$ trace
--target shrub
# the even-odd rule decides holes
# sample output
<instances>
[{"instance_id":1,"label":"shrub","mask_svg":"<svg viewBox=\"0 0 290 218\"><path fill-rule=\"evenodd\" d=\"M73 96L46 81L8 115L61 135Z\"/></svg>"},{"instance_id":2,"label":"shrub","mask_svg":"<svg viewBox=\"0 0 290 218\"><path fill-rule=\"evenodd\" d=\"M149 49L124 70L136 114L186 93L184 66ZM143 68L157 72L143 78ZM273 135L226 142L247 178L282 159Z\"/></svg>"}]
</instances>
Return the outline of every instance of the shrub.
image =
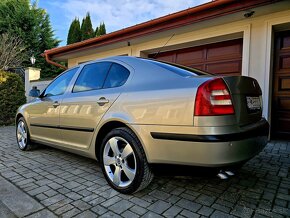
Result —
<instances>
[{"instance_id":1,"label":"shrub","mask_svg":"<svg viewBox=\"0 0 290 218\"><path fill-rule=\"evenodd\" d=\"M19 106L25 103L26 103L25 91L23 82L22 81L20 76L14 73L4 72L5 71L0 71L0 126L5 125L9 125L13 123L14 121L15 115L17 110Z\"/></svg>"}]
</instances>

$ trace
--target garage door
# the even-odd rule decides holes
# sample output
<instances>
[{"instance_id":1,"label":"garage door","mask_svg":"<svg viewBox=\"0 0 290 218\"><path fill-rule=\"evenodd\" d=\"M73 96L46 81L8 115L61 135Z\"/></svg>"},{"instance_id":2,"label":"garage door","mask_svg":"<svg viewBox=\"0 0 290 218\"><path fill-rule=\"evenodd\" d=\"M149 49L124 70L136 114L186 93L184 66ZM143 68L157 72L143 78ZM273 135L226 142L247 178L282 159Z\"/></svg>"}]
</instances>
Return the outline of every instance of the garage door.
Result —
<instances>
[{"instance_id":1,"label":"garage door","mask_svg":"<svg viewBox=\"0 0 290 218\"><path fill-rule=\"evenodd\" d=\"M286 136L290 137L290 30L285 32L277 33L275 40L275 48L274 75L273 82L274 82L273 86L272 115L272 134L278 136L283 135L281 136Z\"/></svg>"},{"instance_id":2,"label":"garage door","mask_svg":"<svg viewBox=\"0 0 290 218\"><path fill-rule=\"evenodd\" d=\"M200 46L159 53L158 55L154 54L150 54L148 57L171 62L176 63L187 66L200 69L212 73L226 75L241 75L242 61L242 38L234 40L216 43Z\"/></svg>"}]
</instances>

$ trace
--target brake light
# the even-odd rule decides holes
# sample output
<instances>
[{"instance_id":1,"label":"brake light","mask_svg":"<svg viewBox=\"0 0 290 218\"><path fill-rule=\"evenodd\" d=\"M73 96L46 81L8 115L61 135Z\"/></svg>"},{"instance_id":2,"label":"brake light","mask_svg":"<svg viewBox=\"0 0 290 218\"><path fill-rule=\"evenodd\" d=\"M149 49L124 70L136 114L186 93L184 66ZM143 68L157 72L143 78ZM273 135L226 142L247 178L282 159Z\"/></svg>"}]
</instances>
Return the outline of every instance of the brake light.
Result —
<instances>
[{"instance_id":1,"label":"brake light","mask_svg":"<svg viewBox=\"0 0 290 218\"><path fill-rule=\"evenodd\" d=\"M197 93L195 101L195 108L194 115L197 116L206 116L225 115L229 115L234 114L234 109L230 94L227 86L224 81L220 78L218 78L211 80L207 81L198 87Z\"/></svg>"}]
</instances>

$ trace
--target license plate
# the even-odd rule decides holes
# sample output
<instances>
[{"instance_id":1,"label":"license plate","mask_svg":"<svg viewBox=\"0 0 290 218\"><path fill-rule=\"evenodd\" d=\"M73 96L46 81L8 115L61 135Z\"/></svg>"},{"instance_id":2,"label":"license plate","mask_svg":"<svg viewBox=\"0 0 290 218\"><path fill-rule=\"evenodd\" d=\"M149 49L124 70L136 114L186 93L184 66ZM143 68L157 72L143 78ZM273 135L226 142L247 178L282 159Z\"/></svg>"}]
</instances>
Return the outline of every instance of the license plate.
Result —
<instances>
[{"instance_id":1,"label":"license plate","mask_svg":"<svg viewBox=\"0 0 290 218\"><path fill-rule=\"evenodd\" d=\"M247 96L246 99L247 103L247 107L250 113L251 112L255 112L261 110L261 105L260 98L258 97L251 97Z\"/></svg>"}]
</instances>

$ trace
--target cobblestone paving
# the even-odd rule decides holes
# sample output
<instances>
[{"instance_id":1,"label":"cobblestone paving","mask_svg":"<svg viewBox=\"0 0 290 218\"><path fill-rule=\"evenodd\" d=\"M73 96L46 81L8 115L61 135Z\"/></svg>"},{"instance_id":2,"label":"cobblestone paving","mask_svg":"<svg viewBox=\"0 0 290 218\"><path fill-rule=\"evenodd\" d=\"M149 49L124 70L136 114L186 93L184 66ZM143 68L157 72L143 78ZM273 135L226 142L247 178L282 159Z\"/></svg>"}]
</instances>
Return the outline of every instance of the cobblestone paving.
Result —
<instances>
[{"instance_id":1,"label":"cobblestone paving","mask_svg":"<svg viewBox=\"0 0 290 218\"><path fill-rule=\"evenodd\" d=\"M14 127L0 127L0 175L21 189L42 204L45 208L31 215L31 217L44 217L48 215L52 218L52 212L55 216L70 217L94 217L98 216L111 217L200 217L290 217L290 142L284 141L273 141L269 143L262 153L243 166L237 175L224 182L215 177L187 176L156 176L151 185L146 189L133 195L126 195L120 194L109 187L102 174L99 164L95 161L51 148L43 146L30 152L21 152L17 147L15 138Z\"/></svg>"}]
</instances>

